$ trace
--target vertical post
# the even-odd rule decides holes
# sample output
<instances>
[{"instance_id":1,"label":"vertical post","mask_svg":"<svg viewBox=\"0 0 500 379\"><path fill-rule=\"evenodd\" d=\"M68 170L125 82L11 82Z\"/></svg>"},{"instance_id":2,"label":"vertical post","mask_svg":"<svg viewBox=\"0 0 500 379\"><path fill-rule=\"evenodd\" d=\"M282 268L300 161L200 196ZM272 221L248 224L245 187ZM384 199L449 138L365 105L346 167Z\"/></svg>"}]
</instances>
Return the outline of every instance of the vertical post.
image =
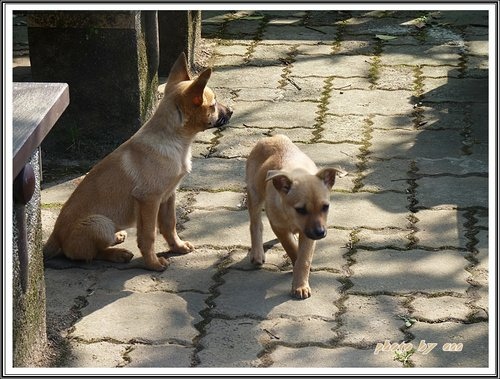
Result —
<instances>
[{"instance_id":1,"label":"vertical post","mask_svg":"<svg viewBox=\"0 0 500 379\"><path fill-rule=\"evenodd\" d=\"M190 67L194 67L195 58L201 35L201 11L158 11L159 35L160 59L159 76L167 76L172 65L181 52L185 52Z\"/></svg>"},{"instance_id":2,"label":"vertical post","mask_svg":"<svg viewBox=\"0 0 500 379\"><path fill-rule=\"evenodd\" d=\"M133 134L149 116L156 103L158 55L157 12L123 11L41 11L28 13L28 34L32 76L35 82L64 82L69 84L71 103L64 115L44 141L44 153L59 158L78 158L95 160L105 155Z\"/></svg>"},{"instance_id":3,"label":"vertical post","mask_svg":"<svg viewBox=\"0 0 500 379\"><path fill-rule=\"evenodd\" d=\"M28 163L32 166L35 177L33 181L33 195L24 206L14 205L13 226L13 262L14 266L13 301L13 352L14 366L20 367L33 365L36 361L42 357L47 344L45 312L45 286L43 269L40 197L39 153L37 149L31 157ZM25 238L25 252L18 242ZM29 254L29 262L23 262L22 256Z\"/></svg>"}]
</instances>

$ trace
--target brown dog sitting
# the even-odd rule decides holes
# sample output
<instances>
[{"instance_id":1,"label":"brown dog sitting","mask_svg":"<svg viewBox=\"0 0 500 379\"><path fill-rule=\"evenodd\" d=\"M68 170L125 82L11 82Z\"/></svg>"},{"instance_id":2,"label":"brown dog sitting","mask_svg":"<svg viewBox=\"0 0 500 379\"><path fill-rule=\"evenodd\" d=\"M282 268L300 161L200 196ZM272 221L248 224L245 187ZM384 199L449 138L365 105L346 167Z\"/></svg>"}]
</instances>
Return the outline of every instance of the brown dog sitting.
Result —
<instances>
[{"instance_id":1,"label":"brown dog sitting","mask_svg":"<svg viewBox=\"0 0 500 379\"><path fill-rule=\"evenodd\" d=\"M44 247L44 257L49 258L61 252L71 259L89 261L96 259L118 262L129 262L133 256L130 251L112 246L124 241L126 234L124 229L137 225L137 243L148 269L161 271L167 267L167 260L154 254L154 243L157 226L173 252L188 253L194 249L193 245L179 238L176 231L175 200L175 191L182 177L191 170L191 144L197 133L213 127L220 127L229 121L233 111L216 101L213 91L206 86L211 74L211 69L204 70L194 81L190 79L184 54L180 54L170 72L164 95L152 117L130 138L96 165L86 176L63 206L52 233Z\"/></svg>"},{"instance_id":2,"label":"brown dog sitting","mask_svg":"<svg viewBox=\"0 0 500 379\"><path fill-rule=\"evenodd\" d=\"M263 226L261 216L263 203L272 228L293 264L292 296L303 299L312 296L308 280L316 240L324 238L327 233L326 223L330 200L330 191L335 181L336 176L342 177L348 174L340 169L330 168L318 169L314 162L284 135L277 135L259 141L249 155L246 165L246 179L250 220L251 243L250 260L257 265L262 265L265 260L262 237ZM298 234L298 245L295 238L294 234Z\"/></svg>"}]
</instances>

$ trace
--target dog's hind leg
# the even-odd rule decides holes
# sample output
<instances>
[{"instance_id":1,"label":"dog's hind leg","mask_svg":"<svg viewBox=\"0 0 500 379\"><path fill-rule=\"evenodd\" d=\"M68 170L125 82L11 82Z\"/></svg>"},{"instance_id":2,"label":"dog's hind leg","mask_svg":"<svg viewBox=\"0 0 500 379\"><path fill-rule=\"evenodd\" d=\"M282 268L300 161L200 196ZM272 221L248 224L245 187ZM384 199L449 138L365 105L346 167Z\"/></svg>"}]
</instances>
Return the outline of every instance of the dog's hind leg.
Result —
<instances>
[{"instance_id":1,"label":"dog's hind leg","mask_svg":"<svg viewBox=\"0 0 500 379\"><path fill-rule=\"evenodd\" d=\"M92 215L77 222L64 242L62 248L66 256L71 259L78 260L83 260L88 262L94 259L125 263L130 261L134 255L131 252L125 249L110 247L125 240L126 232L115 232L115 224L108 218L101 215Z\"/></svg>"},{"instance_id":2,"label":"dog's hind leg","mask_svg":"<svg viewBox=\"0 0 500 379\"><path fill-rule=\"evenodd\" d=\"M127 263L132 259L133 255L129 250L121 248L112 247L108 247L103 249L98 250L97 254L96 259L109 261L121 263ZM115 233L115 239L113 245L116 245L124 242L126 238L127 234L125 231L120 231Z\"/></svg>"},{"instance_id":3,"label":"dog's hind leg","mask_svg":"<svg viewBox=\"0 0 500 379\"><path fill-rule=\"evenodd\" d=\"M271 222L271 226L282 246L285 250L291 261L294 267L297 259L298 249L298 243L294 235L287 229L283 230L276 227Z\"/></svg>"},{"instance_id":4,"label":"dog's hind leg","mask_svg":"<svg viewBox=\"0 0 500 379\"><path fill-rule=\"evenodd\" d=\"M265 254L263 246L263 235L262 210L264 201L259 195L257 191L250 187L247 190L247 204L250 220L251 247L250 254L250 259L253 264L258 265L262 265L265 261Z\"/></svg>"},{"instance_id":5,"label":"dog's hind leg","mask_svg":"<svg viewBox=\"0 0 500 379\"><path fill-rule=\"evenodd\" d=\"M121 263L126 263L130 261L133 257L133 253L126 249L120 248L110 247L105 249L97 251L96 260L102 260Z\"/></svg>"},{"instance_id":6,"label":"dog's hind leg","mask_svg":"<svg viewBox=\"0 0 500 379\"><path fill-rule=\"evenodd\" d=\"M43 252L44 260L48 260L57 256L61 253L61 248L54 233L52 233L49 238L45 244L43 248Z\"/></svg>"}]
</instances>

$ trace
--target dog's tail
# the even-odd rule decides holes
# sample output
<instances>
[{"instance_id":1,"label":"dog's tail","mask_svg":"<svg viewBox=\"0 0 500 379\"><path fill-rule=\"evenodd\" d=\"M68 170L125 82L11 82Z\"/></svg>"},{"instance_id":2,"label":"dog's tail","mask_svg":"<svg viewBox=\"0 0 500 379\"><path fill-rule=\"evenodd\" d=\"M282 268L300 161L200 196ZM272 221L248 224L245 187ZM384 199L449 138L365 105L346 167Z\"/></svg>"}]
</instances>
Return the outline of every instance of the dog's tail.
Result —
<instances>
[{"instance_id":1,"label":"dog's tail","mask_svg":"<svg viewBox=\"0 0 500 379\"><path fill-rule=\"evenodd\" d=\"M43 253L44 259L45 261L53 258L61 254L62 252L59 243L54 235L54 233L52 233L43 248Z\"/></svg>"}]
</instances>

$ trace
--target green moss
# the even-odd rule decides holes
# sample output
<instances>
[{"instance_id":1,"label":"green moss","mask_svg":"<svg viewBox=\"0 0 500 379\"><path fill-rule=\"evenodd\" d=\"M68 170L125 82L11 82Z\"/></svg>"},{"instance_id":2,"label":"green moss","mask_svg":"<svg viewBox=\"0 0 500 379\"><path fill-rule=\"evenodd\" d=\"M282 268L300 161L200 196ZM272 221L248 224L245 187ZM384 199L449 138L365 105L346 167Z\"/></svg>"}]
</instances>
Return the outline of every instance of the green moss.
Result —
<instances>
[{"instance_id":1,"label":"green moss","mask_svg":"<svg viewBox=\"0 0 500 379\"><path fill-rule=\"evenodd\" d=\"M245 61L248 62L254 51L259 42L261 41L269 20L269 16L268 15L264 15L260 20L259 27L258 27L252 42L248 48L246 56Z\"/></svg>"},{"instance_id":2,"label":"green moss","mask_svg":"<svg viewBox=\"0 0 500 379\"><path fill-rule=\"evenodd\" d=\"M45 203L41 204L41 209L47 210L51 210L55 209L57 210L62 208L63 204L61 203Z\"/></svg>"},{"instance_id":3,"label":"green moss","mask_svg":"<svg viewBox=\"0 0 500 379\"><path fill-rule=\"evenodd\" d=\"M403 365L403 367L414 367L414 365L410 358L417 351L414 349L409 350L411 351L401 351L397 350L394 352L394 356L393 360L400 361Z\"/></svg>"},{"instance_id":4,"label":"green moss","mask_svg":"<svg viewBox=\"0 0 500 379\"><path fill-rule=\"evenodd\" d=\"M358 161L356 164L357 168L357 172L356 177L353 181L354 185L353 192L357 192L364 186L363 182L362 182L365 176L363 173L366 169L366 164L368 159L370 143L373 123L372 119L373 115L364 120L365 124L364 126L362 146L360 148L360 153L361 154L357 155Z\"/></svg>"},{"instance_id":5,"label":"green moss","mask_svg":"<svg viewBox=\"0 0 500 379\"><path fill-rule=\"evenodd\" d=\"M310 143L315 143L321 138L321 134L324 129L323 126L325 122L325 118L328 110L328 106L329 100L331 96L331 90L333 86L333 77L328 77L324 83L323 89L318 107L317 115L315 119L314 129L312 133L313 135L312 139L311 139Z\"/></svg>"},{"instance_id":6,"label":"green moss","mask_svg":"<svg viewBox=\"0 0 500 379\"><path fill-rule=\"evenodd\" d=\"M380 76L380 64L381 60L380 56L382 52L383 48L383 41L381 40L377 40L374 47L373 55L369 71L369 80L371 84L371 88L374 88Z\"/></svg>"},{"instance_id":7,"label":"green moss","mask_svg":"<svg viewBox=\"0 0 500 379\"><path fill-rule=\"evenodd\" d=\"M332 52L333 54L337 53L340 49L345 29L347 22L344 20L336 24L337 28L335 39L332 46Z\"/></svg>"}]
</instances>

